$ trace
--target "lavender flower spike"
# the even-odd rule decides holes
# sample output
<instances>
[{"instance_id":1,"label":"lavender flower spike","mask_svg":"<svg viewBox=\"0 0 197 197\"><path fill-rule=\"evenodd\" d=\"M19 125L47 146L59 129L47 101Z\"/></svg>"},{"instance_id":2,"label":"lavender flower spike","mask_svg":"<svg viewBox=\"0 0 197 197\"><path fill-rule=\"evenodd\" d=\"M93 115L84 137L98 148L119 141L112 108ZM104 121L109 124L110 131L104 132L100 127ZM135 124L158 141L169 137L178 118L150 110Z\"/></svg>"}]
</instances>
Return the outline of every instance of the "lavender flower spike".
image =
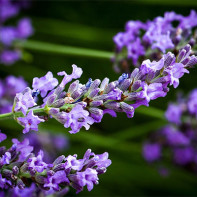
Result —
<instances>
[{"instance_id":1,"label":"lavender flower spike","mask_svg":"<svg viewBox=\"0 0 197 197\"><path fill-rule=\"evenodd\" d=\"M188 68L194 67L196 60L191 64L185 59L197 58L196 56L192 55L191 46L187 44L184 48L179 51L179 57L181 53L181 58L176 58L174 54L170 53L164 54L159 61L152 61L148 60L144 61L140 67L135 69L130 75L126 74L121 75L117 80L110 82L108 78L105 78L102 82L98 79L95 80L89 79L87 84L82 84L77 80L70 84L68 90L65 89L65 85L75 79L81 76L83 70L75 65L73 65L73 71L71 75L67 75L66 72L60 72L59 75L64 75L62 82L55 87L57 81L49 71L46 76L39 79L35 78L33 83L34 89L39 88L33 92L30 88L26 88L23 92L16 95L13 108L14 112L14 116L18 119L19 124L25 127L24 132L28 132L30 129L37 130L37 125L47 117L55 119L67 128L71 128L70 133L78 133L83 126L87 131L94 122L101 122L104 114L108 113L115 117L117 113L123 112L131 119L134 115L135 109L142 105L149 106L150 101L162 97L166 97L170 85L172 85L176 88L179 84L179 80L185 73L189 73ZM35 103L34 99L40 91L44 95L46 94L45 98L39 101L39 97L37 97L37 102L42 103L40 106ZM31 110L35 114L26 118L21 117L21 111L26 116L26 112ZM186 52L182 54L184 49ZM35 108L34 105L38 105Z\"/></svg>"},{"instance_id":2,"label":"lavender flower spike","mask_svg":"<svg viewBox=\"0 0 197 197\"><path fill-rule=\"evenodd\" d=\"M30 191L32 196L36 196L37 193L42 194L42 196L46 196L49 194L53 194L58 196L59 192L68 192L68 189L72 187L76 190L77 193L82 191L86 185L89 192L93 189L94 185L98 184L99 175L106 172L106 168L111 164L111 160L108 159L108 153L104 153L100 155L93 154L90 149L85 152L83 159L77 159L77 155L61 156L56 159L53 163L46 163L43 159L44 155L41 149L36 157L32 151L33 147L29 146L28 138L21 143L15 139L12 147L7 150L0 147L1 150L0 155L0 181L1 195L3 191L3 193L6 197L11 191L11 194L16 195L21 190L20 196L27 195Z\"/></svg>"},{"instance_id":3,"label":"lavender flower spike","mask_svg":"<svg viewBox=\"0 0 197 197\"><path fill-rule=\"evenodd\" d=\"M180 94L176 103L170 103L165 114L168 124L156 132L151 135L148 141L143 147L143 156L146 161L154 163L162 162L166 157L164 154L167 149L168 153L168 157L170 157L172 162L177 166L183 167L188 170L195 174L196 174L197 164L197 160L196 156L197 154L196 145L197 135L196 137L197 123L196 125L197 119L197 89L192 90L188 96L184 98Z\"/></svg>"},{"instance_id":4,"label":"lavender flower spike","mask_svg":"<svg viewBox=\"0 0 197 197\"><path fill-rule=\"evenodd\" d=\"M115 35L113 39L115 44L115 53L112 59L114 63L114 67L115 71L120 72L125 72L130 73L133 66L140 67L140 63L139 60L144 60L147 58L158 61L161 57L161 53L165 53L167 49L172 52L182 47L182 43L190 43L195 46L196 35L192 32L195 32L197 28L197 14L193 9L189 16L184 16L177 14L174 12L166 12L163 17L159 16L152 20L148 20L147 22L143 23L140 21L129 21L126 23L124 32L120 32ZM175 21L178 25L173 25ZM180 55L179 59L182 57Z\"/></svg>"}]
</instances>

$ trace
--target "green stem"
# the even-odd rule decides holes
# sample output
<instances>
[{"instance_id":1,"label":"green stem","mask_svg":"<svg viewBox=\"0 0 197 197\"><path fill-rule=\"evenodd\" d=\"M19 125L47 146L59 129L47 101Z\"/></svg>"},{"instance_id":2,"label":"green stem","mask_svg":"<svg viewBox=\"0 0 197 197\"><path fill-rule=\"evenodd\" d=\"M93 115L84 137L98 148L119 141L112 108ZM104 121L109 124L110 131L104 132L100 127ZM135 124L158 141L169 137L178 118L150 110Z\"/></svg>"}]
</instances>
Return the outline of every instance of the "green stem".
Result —
<instances>
[{"instance_id":1,"label":"green stem","mask_svg":"<svg viewBox=\"0 0 197 197\"><path fill-rule=\"evenodd\" d=\"M24 116L22 112L20 111L18 112L13 112L2 114L0 114L0 120L11 119L13 119L19 117L23 117ZM46 112L46 108L39 108L37 109L31 109L27 111L27 113L31 110L33 110L34 114L38 113L42 113Z\"/></svg>"},{"instance_id":2,"label":"green stem","mask_svg":"<svg viewBox=\"0 0 197 197\"><path fill-rule=\"evenodd\" d=\"M22 47L33 51L38 51L46 53L52 53L62 55L69 55L74 56L89 57L93 58L110 59L113 55L113 53L111 52L97 50L91 49L81 48L70 46L66 46L55 44L38 41L29 40L23 43L16 43L17 48L18 47Z\"/></svg>"}]
</instances>

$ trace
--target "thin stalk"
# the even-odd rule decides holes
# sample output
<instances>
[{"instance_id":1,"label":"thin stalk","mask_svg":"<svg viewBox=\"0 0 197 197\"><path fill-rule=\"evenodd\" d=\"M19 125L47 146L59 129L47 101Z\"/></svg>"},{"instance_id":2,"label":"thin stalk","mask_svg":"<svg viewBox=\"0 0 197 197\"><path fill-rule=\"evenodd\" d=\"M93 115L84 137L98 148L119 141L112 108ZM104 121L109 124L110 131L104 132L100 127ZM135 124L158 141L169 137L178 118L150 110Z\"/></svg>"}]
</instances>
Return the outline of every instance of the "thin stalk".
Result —
<instances>
[{"instance_id":1,"label":"thin stalk","mask_svg":"<svg viewBox=\"0 0 197 197\"><path fill-rule=\"evenodd\" d=\"M16 47L21 47L34 51L39 51L45 53L50 53L62 55L78 56L85 57L95 58L106 59L110 59L113 55L113 53L112 52L96 50L92 49L82 48L70 46L66 46L55 44L38 41L30 40L27 41L22 43L16 43Z\"/></svg>"},{"instance_id":2,"label":"thin stalk","mask_svg":"<svg viewBox=\"0 0 197 197\"><path fill-rule=\"evenodd\" d=\"M18 112L13 112L2 114L0 114L0 120L11 119L13 119L19 117L23 117L24 116L22 112L20 111ZM43 113L47 110L44 108L38 108L36 109L31 109L27 111L27 113L31 110L33 110L34 114L39 113Z\"/></svg>"},{"instance_id":3,"label":"thin stalk","mask_svg":"<svg viewBox=\"0 0 197 197\"><path fill-rule=\"evenodd\" d=\"M147 107L141 106L141 107L136 109L136 113L140 113L144 115L146 115L152 117L158 118L164 120L165 120L164 116L164 112L163 111L156 108L151 107ZM0 114L0 121L2 120L9 119L13 119L18 117L22 117L24 116L22 112L18 111L20 112L11 112L3 114ZM39 113L48 113L46 112L50 109L45 107L46 108L36 108L30 109L26 112L29 113L30 110L32 110L34 114ZM64 110L71 106L69 104L67 105L60 108L62 110Z\"/></svg>"}]
</instances>

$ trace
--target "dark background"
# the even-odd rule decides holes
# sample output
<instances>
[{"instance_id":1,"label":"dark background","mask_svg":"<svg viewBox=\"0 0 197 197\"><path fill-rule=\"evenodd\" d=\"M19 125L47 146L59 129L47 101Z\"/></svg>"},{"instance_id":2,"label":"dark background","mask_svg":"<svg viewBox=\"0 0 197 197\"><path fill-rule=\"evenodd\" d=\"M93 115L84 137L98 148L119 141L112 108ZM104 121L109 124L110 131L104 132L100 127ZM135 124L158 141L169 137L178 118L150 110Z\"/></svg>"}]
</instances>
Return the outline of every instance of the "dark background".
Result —
<instances>
[{"instance_id":1,"label":"dark background","mask_svg":"<svg viewBox=\"0 0 197 197\"><path fill-rule=\"evenodd\" d=\"M151 132L162 126L165 122L151 109L142 107L140 112L137 111L133 119L127 119L126 114L118 114L118 118L113 118L108 115L105 116L102 123L93 125L89 131L82 130L78 133L74 135L69 134L65 128L54 120L50 120L49 123L41 124L40 131L45 130L49 132L57 132L65 133L71 141L71 148L64 154L72 154L76 153L81 157L87 148L91 148L95 153L109 152L112 163L106 174L100 176L100 183L90 193L86 189L77 196L167 196L197 196L197 176L179 167L172 165L170 158L163 164L150 165L145 162L141 155L142 144L149 134ZM124 31L124 26L127 20L151 20L158 15L163 16L165 11L174 11L180 14L189 15L191 9L197 10L197 1L168 1L153 0L147 1L144 0L128 1L49 1L33 1L31 8L22 12L18 19L22 16L27 16L31 18L36 33L29 39L44 42L99 50L113 52L114 48L112 38L118 31ZM0 66L0 75L2 78L10 74L21 76L31 84L33 77L41 77L49 70L53 72L55 76L58 71L66 70L67 74L71 72L71 65L74 64L83 68L83 74L80 80L84 83L91 77L92 79L108 77L114 81L119 75L113 71L112 64L109 59L105 59L55 54L55 48L53 53L31 50L25 50L26 54L25 60L21 61L10 67ZM192 69L190 74L183 77L180 81L180 86L174 90L172 86L168 95L164 98L160 98L151 102L151 106L159 109L164 112L169 101L175 100L177 91L182 91L186 93L196 87L197 73L197 69ZM21 136L21 128L13 121L4 121L1 126L2 130L9 134L9 138ZM163 177L159 175L158 170L159 166L167 166L171 174L167 177ZM75 195L74 190L71 189L69 195ZM144 113L154 114L152 117L142 114Z\"/></svg>"}]
</instances>

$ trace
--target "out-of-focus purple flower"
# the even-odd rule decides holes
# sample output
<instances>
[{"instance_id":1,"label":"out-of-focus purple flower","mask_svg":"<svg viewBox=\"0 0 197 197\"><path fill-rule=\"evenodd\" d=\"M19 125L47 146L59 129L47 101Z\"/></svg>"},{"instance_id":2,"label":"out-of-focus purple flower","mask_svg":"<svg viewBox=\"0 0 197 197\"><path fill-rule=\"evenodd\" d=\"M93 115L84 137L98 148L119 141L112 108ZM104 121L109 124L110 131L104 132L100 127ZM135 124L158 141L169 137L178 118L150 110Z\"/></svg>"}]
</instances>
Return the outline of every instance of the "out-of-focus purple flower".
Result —
<instances>
[{"instance_id":1,"label":"out-of-focus purple flower","mask_svg":"<svg viewBox=\"0 0 197 197\"><path fill-rule=\"evenodd\" d=\"M165 135L167 142L165 143L172 145L172 146L174 145L178 146L181 145L179 146L184 145L189 145L190 143L190 139L185 135L181 132L175 128L171 126L167 126L163 128L161 132L164 136Z\"/></svg>"},{"instance_id":2,"label":"out-of-focus purple flower","mask_svg":"<svg viewBox=\"0 0 197 197\"><path fill-rule=\"evenodd\" d=\"M7 137L3 132L2 134L0 130L0 143L6 139Z\"/></svg>"},{"instance_id":3,"label":"out-of-focus purple flower","mask_svg":"<svg viewBox=\"0 0 197 197\"><path fill-rule=\"evenodd\" d=\"M18 93L24 90L27 86L28 85L26 81L21 77L16 77L11 75L7 77L6 76L5 83L5 87L7 88L6 93L6 94L10 93L8 94L13 97L13 99L16 94L17 93Z\"/></svg>"},{"instance_id":4,"label":"out-of-focus purple flower","mask_svg":"<svg viewBox=\"0 0 197 197\"><path fill-rule=\"evenodd\" d=\"M159 144L155 143L146 143L143 147L143 156L148 162L152 162L158 160L161 156L161 146Z\"/></svg>"},{"instance_id":5,"label":"out-of-focus purple flower","mask_svg":"<svg viewBox=\"0 0 197 197\"><path fill-rule=\"evenodd\" d=\"M182 148L178 148L174 149L174 159L176 163L180 165L184 165L192 161L193 161L194 157L194 149L191 147L186 147Z\"/></svg>"},{"instance_id":6,"label":"out-of-focus purple flower","mask_svg":"<svg viewBox=\"0 0 197 197\"><path fill-rule=\"evenodd\" d=\"M144 47L141 42L139 38L138 37L135 41L129 44L128 44L127 48L128 52L128 58L131 58L133 62L134 65L136 65L139 58L141 56L145 54L145 50Z\"/></svg>"},{"instance_id":7,"label":"out-of-focus purple flower","mask_svg":"<svg viewBox=\"0 0 197 197\"><path fill-rule=\"evenodd\" d=\"M13 43L16 41L23 41L27 38L33 34L33 30L30 19L26 18L20 20L17 27L11 26L6 26L4 23L6 20L18 14L21 8L24 8L24 1L20 1L6 0L0 0L0 43L1 47L0 56L0 64L10 65L14 63L19 60L22 56L22 52ZM27 0L26 3L27 5Z\"/></svg>"},{"instance_id":8,"label":"out-of-focus purple flower","mask_svg":"<svg viewBox=\"0 0 197 197\"><path fill-rule=\"evenodd\" d=\"M197 13L193 10L191 10L190 15L182 19L180 24L179 27L185 29L189 29L193 27L197 26L197 19L196 21L197 17Z\"/></svg>"},{"instance_id":9,"label":"out-of-focus purple flower","mask_svg":"<svg viewBox=\"0 0 197 197\"><path fill-rule=\"evenodd\" d=\"M168 121L173 123L177 124L177 125L181 123L182 110L180 106L178 105L173 104L169 104L167 111L165 112L165 116Z\"/></svg>"},{"instance_id":10,"label":"out-of-focus purple flower","mask_svg":"<svg viewBox=\"0 0 197 197\"><path fill-rule=\"evenodd\" d=\"M188 108L189 112L197 117L197 89L196 89L192 91L189 97L187 105L188 105Z\"/></svg>"},{"instance_id":11,"label":"out-of-focus purple flower","mask_svg":"<svg viewBox=\"0 0 197 197\"><path fill-rule=\"evenodd\" d=\"M36 191L36 187L34 183L32 183L31 186L23 189L19 189L19 188L18 186L13 189L12 193L13 197L28 197L26 196L30 197L34 197L36 196L35 191Z\"/></svg>"},{"instance_id":12,"label":"out-of-focus purple flower","mask_svg":"<svg viewBox=\"0 0 197 197\"><path fill-rule=\"evenodd\" d=\"M30 110L26 117L19 117L18 120L22 126L24 126L23 134L24 132L24 134L29 132L31 130L38 131L38 124L40 124L40 122L44 122L44 119L39 118L39 117L34 115L32 110Z\"/></svg>"},{"instance_id":13,"label":"out-of-focus purple flower","mask_svg":"<svg viewBox=\"0 0 197 197\"><path fill-rule=\"evenodd\" d=\"M165 116L169 123L151 136L148 144L157 144L161 148L163 152L167 151L169 153L168 156L172 158L175 164L184 167L188 170L196 173L197 155L196 143L197 139L196 132L197 127L196 126L196 118L197 120L196 111L196 106L197 90L195 89L187 96L189 97L184 98L180 94L175 105L170 103L166 112ZM182 50L183 54L188 50ZM179 60L180 58L180 62L182 58L180 54ZM149 160L144 156L147 161Z\"/></svg>"},{"instance_id":14,"label":"out-of-focus purple flower","mask_svg":"<svg viewBox=\"0 0 197 197\"><path fill-rule=\"evenodd\" d=\"M32 21L28 18L24 18L22 19L18 22L17 29L17 38L21 39L25 39L32 35L33 34L33 30L31 22Z\"/></svg>"},{"instance_id":15,"label":"out-of-focus purple flower","mask_svg":"<svg viewBox=\"0 0 197 197\"><path fill-rule=\"evenodd\" d=\"M21 58L21 52L17 50L4 50L0 55L0 63L7 65L10 65L17 61Z\"/></svg>"},{"instance_id":16,"label":"out-of-focus purple flower","mask_svg":"<svg viewBox=\"0 0 197 197\"><path fill-rule=\"evenodd\" d=\"M13 27L3 27L1 28L0 29L0 33L1 37L0 38L0 42L7 46L11 45L12 43L16 38L17 37L15 28Z\"/></svg>"},{"instance_id":17,"label":"out-of-focus purple flower","mask_svg":"<svg viewBox=\"0 0 197 197\"><path fill-rule=\"evenodd\" d=\"M11 75L5 78L5 79L0 81L0 113L6 113L11 112L14 99L15 95L20 92L24 90L27 86L27 82L21 77L18 77L12 76Z\"/></svg>"},{"instance_id":18,"label":"out-of-focus purple flower","mask_svg":"<svg viewBox=\"0 0 197 197\"><path fill-rule=\"evenodd\" d=\"M20 8L17 6L13 4L12 4L10 0L1 0L0 3L0 22L3 22L11 17L12 17L18 14Z\"/></svg>"},{"instance_id":19,"label":"out-of-focus purple flower","mask_svg":"<svg viewBox=\"0 0 197 197\"><path fill-rule=\"evenodd\" d=\"M118 71L129 72L131 69L128 67L133 66L140 67L139 59L144 59L144 56L152 58L156 60L160 59L161 53L165 53L167 49L172 51L180 47L183 42L188 42L189 44L190 40L195 40L195 36L192 32L197 26L197 16L196 11L192 10L189 16L184 16L177 14L174 12L166 12L163 17L159 16L152 20L148 20L145 24L140 21L130 21L126 23L124 32L120 32L114 36L113 40L116 46L114 58L113 56L112 60L114 63L114 67ZM178 25L173 25L175 21ZM132 61L129 60L132 59Z\"/></svg>"},{"instance_id":20,"label":"out-of-focus purple flower","mask_svg":"<svg viewBox=\"0 0 197 197\"><path fill-rule=\"evenodd\" d=\"M41 96L44 97L45 97L48 91L54 89L54 86L55 88L58 84L58 80L55 78L53 78L53 74L50 72L49 71L46 75L40 78L37 78L37 77L33 79L32 88L33 86L34 90L39 90L41 92Z\"/></svg>"}]
</instances>

